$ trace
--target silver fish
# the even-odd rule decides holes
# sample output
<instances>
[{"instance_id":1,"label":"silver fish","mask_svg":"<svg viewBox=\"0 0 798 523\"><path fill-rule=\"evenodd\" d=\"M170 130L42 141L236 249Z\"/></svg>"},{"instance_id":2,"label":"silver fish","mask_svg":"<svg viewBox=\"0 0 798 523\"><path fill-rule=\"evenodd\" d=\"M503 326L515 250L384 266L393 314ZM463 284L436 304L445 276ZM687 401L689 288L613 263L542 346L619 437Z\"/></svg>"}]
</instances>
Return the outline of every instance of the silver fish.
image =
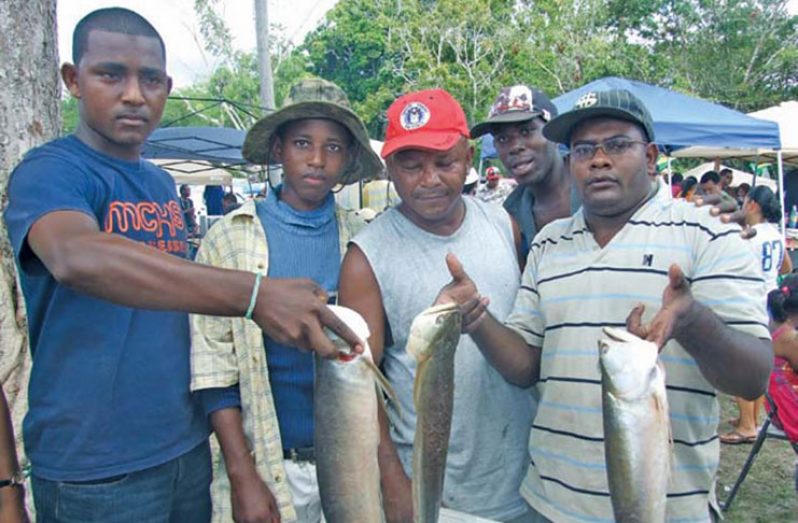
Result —
<instances>
[{"instance_id":1,"label":"silver fish","mask_svg":"<svg viewBox=\"0 0 798 523\"><path fill-rule=\"evenodd\" d=\"M671 438L664 370L658 361L658 347L653 343L641 339L625 330L604 328L605 339L599 339L599 357L602 379L602 400L606 466L612 505L616 521L653 523L666 521L666 498L670 474L671 452Z\"/></svg>"},{"instance_id":2,"label":"silver fish","mask_svg":"<svg viewBox=\"0 0 798 523\"><path fill-rule=\"evenodd\" d=\"M324 516L328 523L384 522L377 451L380 437L377 414L378 400L377 385L392 393L384 378L374 363L368 346L363 354L353 355L345 341L327 332L342 354L336 359L315 358L314 420L315 424L314 442L317 476ZM329 306L362 340L367 340L369 332L366 322L357 312L344 307Z\"/></svg>"},{"instance_id":3,"label":"silver fish","mask_svg":"<svg viewBox=\"0 0 798 523\"><path fill-rule=\"evenodd\" d=\"M412 321L406 350L416 358L417 364L414 386L414 402L417 418L413 452L413 476L412 481L414 521L418 523L437 523L440 511L452 418L454 383L454 354L460 338L462 317L458 307L454 303L427 308Z\"/></svg>"}]
</instances>

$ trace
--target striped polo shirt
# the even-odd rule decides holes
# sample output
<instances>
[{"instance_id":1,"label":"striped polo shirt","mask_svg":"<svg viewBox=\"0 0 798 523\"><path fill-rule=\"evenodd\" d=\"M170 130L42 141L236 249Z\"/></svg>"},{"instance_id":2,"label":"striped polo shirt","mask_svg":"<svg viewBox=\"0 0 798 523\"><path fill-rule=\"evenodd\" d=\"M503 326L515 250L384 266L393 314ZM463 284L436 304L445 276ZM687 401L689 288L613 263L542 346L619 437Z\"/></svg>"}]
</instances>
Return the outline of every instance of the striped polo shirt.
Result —
<instances>
[{"instance_id":1,"label":"striped polo shirt","mask_svg":"<svg viewBox=\"0 0 798 523\"><path fill-rule=\"evenodd\" d=\"M604 455L600 375L597 343L603 326L623 327L629 313L638 302L646 305L643 321L648 323L661 306L662 294L668 283L668 267L677 262L689 280L694 298L716 312L729 327L769 340L763 296L765 291L761 272L751 252L739 235L740 227L724 223L708 214L710 210L668 198L667 186L661 185L654 197L644 204L604 248L599 247L587 226L581 209L571 218L555 221L542 229L533 242L514 309L507 322L529 345L542 347L539 407L529 440L530 465L521 492L534 508L553 521L613 522ZM659 356L665 368L673 438L673 461L668 497L669 521L709 521L708 503L715 504L714 481L719 459L717 433L719 410L715 389L705 380L693 358L675 341L669 341Z\"/></svg>"}]
</instances>

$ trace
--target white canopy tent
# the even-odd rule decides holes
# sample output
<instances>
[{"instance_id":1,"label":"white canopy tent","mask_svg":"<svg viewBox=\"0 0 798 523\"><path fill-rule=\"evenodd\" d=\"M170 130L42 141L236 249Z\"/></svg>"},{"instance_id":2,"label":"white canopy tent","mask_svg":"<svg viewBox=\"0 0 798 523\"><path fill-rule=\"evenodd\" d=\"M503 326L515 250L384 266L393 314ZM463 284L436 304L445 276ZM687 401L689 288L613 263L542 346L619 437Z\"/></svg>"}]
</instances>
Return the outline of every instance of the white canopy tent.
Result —
<instances>
[{"instance_id":1,"label":"white canopy tent","mask_svg":"<svg viewBox=\"0 0 798 523\"><path fill-rule=\"evenodd\" d=\"M773 121L779 125L781 149L751 149L700 147L691 147L674 151L673 157L733 158L740 158L757 160L763 158L773 159L777 163L778 173L778 190L783 199L784 191L784 163L798 165L798 101L787 101L778 105L748 114L756 118ZM786 225L782 217L782 231Z\"/></svg>"},{"instance_id":2,"label":"white canopy tent","mask_svg":"<svg viewBox=\"0 0 798 523\"><path fill-rule=\"evenodd\" d=\"M731 168L722 164L716 169L714 162L706 162L683 173L684 177L692 176L699 180L701 179L702 175L708 171L713 170L730 169L733 175L731 186L736 187L743 183L746 183L753 187L754 184L767 186L776 192L777 188L777 182L763 177L756 177L756 181L754 181L755 176L753 174Z\"/></svg>"},{"instance_id":3,"label":"white canopy tent","mask_svg":"<svg viewBox=\"0 0 798 523\"><path fill-rule=\"evenodd\" d=\"M217 167L208 162L200 161L186 161L176 160L154 159L152 162L159 165L167 171L174 179L176 184L201 185L216 185L231 186L233 183L233 177L231 173L223 168Z\"/></svg>"}]
</instances>

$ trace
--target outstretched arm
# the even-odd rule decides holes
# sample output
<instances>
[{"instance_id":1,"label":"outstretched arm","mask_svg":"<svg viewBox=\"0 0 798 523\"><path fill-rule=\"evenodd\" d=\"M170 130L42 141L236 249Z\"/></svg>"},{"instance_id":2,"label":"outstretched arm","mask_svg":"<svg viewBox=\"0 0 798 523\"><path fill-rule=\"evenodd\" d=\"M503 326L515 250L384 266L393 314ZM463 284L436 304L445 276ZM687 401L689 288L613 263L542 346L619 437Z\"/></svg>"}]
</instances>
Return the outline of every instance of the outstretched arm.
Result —
<instances>
[{"instance_id":1,"label":"outstretched arm","mask_svg":"<svg viewBox=\"0 0 798 523\"><path fill-rule=\"evenodd\" d=\"M669 268L669 283L663 292L662 307L647 325L642 325L643 304L634 308L627 319L627 329L640 337L656 343L661 349L670 338L676 340L696 361L702 373L709 382L720 391L750 400L756 399L764 393L772 364L773 353L770 342L733 329L725 324L717 314L693 298L689 285L678 265L674 264Z\"/></svg>"},{"instance_id":2,"label":"outstretched arm","mask_svg":"<svg viewBox=\"0 0 798 523\"><path fill-rule=\"evenodd\" d=\"M520 387L529 387L538 381L540 372L540 348L528 345L524 339L513 330L497 321L486 309L489 303L488 298L480 296L475 284L470 278L455 255L450 253L445 259L453 280L441 289L435 303L457 303L462 307L464 332L469 332L488 361L509 382Z\"/></svg>"},{"instance_id":3,"label":"outstretched arm","mask_svg":"<svg viewBox=\"0 0 798 523\"><path fill-rule=\"evenodd\" d=\"M84 293L125 306L150 309L174 310L219 316L243 316L248 308L255 281L254 273L214 268L190 262L156 250L121 236L102 232L93 218L81 212L71 211L57 211L46 214L32 225L26 239L31 250L60 283ZM253 319L262 329L279 342L316 351L327 356L335 355L335 347L321 328L327 326L360 351L362 346L356 335L326 307L326 293L311 280L283 280L264 278L258 289Z\"/></svg>"}]
</instances>

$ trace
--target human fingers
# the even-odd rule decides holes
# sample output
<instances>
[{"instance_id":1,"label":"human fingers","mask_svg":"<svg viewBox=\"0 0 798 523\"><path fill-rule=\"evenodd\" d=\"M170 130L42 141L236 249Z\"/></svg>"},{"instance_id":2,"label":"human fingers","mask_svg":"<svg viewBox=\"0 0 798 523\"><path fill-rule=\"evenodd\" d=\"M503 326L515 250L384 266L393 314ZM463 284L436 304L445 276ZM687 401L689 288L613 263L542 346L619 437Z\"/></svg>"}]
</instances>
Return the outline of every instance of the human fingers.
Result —
<instances>
[{"instance_id":1,"label":"human fingers","mask_svg":"<svg viewBox=\"0 0 798 523\"><path fill-rule=\"evenodd\" d=\"M757 235L757 229L753 228L754 227L747 226L741 231L740 236L745 240L749 240L753 238Z\"/></svg>"},{"instance_id":2,"label":"human fingers","mask_svg":"<svg viewBox=\"0 0 798 523\"><path fill-rule=\"evenodd\" d=\"M325 305L319 311L319 318L322 325L328 328L348 344L354 353L360 353L364 352L364 342L339 316L332 312L330 308ZM326 336L323 337L329 341Z\"/></svg>"},{"instance_id":3,"label":"human fingers","mask_svg":"<svg viewBox=\"0 0 798 523\"><path fill-rule=\"evenodd\" d=\"M643 304L639 303L631 310L626 320L626 327L629 332L641 338L645 339L647 335L647 330L642 324L642 318L645 308Z\"/></svg>"},{"instance_id":4,"label":"human fingers","mask_svg":"<svg viewBox=\"0 0 798 523\"><path fill-rule=\"evenodd\" d=\"M696 207L709 206L713 206L721 203L721 199L720 195L714 194L701 194L703 195L698 195L693 198L693 202Z\"/></svg>"},{"instance_id":5,"label":"human fingers","mask_svg":"<svg viewBox=\"0 0 798 523\"><path fill-rule=\"evenodd\" d=\"M739 209L736 202L723 200L713 205L710 210L710 214L714 216L724 215L725 216L736 213Z\"/></svg>"},{"instance_id":6,"label":"human fingers","mask_svg":"<svg viewBox=\"0 0 798 523\"><path fill-rule=\"evenodd\" d=\"M668 274L669 278L669 286L674 290L684 290L688 288L687 281L682 270L679 265L674 263L670 265Z\"/></svg>"},{"instance_id":7,"label":"human fingers","mask_svg":"<svg viewBox=\"0 0 798 523\"><path fill-rule=\"evenodd\" d=\"M719 212L720 216L720 220L724 223L736 223L742 226L745 224L745 210L738 209L733 211L722 213Z\"/></svg>"},{"instance_id":8,"label":"human fingers","mask_svg":"<svg viewBox=\"0 0 798 523\"><path fill-rule=\"evenodd\" d=\"M446 256L445 260L446 260L447 267L454 281L461 281L468 278L468 276L466 273L462 264L456 256L456 255L450 252Z\"/></svg>"},{"instance_id":9,"label":"human fingers","mask_svg":"<svg viewBox=\"0 0 798 523\"><path fill-rule=\"evenodd\" d=\"M488 308L490 301L488 297L483 297L479 299L478 305L469 312L467 316L464 316L463 323L462 332L467 333L474 332L488 315Z\"/></svg>"}]
</instances>

